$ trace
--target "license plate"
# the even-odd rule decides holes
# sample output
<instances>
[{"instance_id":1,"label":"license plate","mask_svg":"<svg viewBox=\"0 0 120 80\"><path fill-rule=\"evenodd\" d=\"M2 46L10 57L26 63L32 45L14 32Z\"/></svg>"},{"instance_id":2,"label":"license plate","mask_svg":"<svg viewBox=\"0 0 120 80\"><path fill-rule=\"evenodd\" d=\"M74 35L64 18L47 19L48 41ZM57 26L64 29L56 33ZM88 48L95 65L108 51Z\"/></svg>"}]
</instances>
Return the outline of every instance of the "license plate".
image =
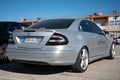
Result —
<instances>
[{"instance_id":1,"label":"license plate","mask_svg":"<svg viewBox=\"0 0 120 80\"><path fill-rule=\"evenodd\" d=\"M36 38L25 38L24 44L25 43L36 43L37 39L36 41Z\"/></svg>"}]
</instances>

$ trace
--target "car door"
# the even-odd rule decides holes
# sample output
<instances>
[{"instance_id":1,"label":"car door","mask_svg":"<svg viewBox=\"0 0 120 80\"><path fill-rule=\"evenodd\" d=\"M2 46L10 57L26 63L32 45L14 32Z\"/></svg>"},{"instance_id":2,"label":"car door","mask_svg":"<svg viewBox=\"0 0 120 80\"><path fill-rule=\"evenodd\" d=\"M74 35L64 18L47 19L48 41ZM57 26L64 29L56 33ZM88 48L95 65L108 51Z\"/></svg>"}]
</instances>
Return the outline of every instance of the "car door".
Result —
<instances>
[{"instance_id":1,"label":"car door","mask_svg":"<svg viewBox=\"0 0 120 80\"><path fill-rule=\"evenodd\" d=\"M97 53L97 55L102 55L106 53L107 51L108 45L107 47L108 41L105 35L99 27L94 23L89 21L89 23L93 31L91 32L95 33L95 36L94 37L96 41L95 42L96 49Z\"/></svg>"},{"instance_id":2,"label":"car door","mask_svg":"<svg viewBox=\"0 0 120 80\"><path fill-rule=\"evenodd\" d=\"M89 37L87 41L88 41L87 44L88 42L87 46L89 47L90 51L91 55L90 53L89 57L92 57L104 54L104 52L105 54L107 50L107 46L108 42L106 37L103 33L101 29L94 23L90 21L86 20L82 20L84 21L81 21L80 25L81 25L82 30L85 31L88 36L86 37Z\"/></svg>"},{"instance_id":3,"label":"car door","mask_svg":"<svg viewBox=\"0 0 120 80\"><path fill-rule=\"evenodd\" d=\"M97 55L98 53L97 52L97 48L99 47L96 47L97 41L99 39L95 38L98 36L94 33L93 34L93 29L90 24L87 20L82 20L80 23L80 27L79 28L85 32L83 33L87 36L85 36L86 40L85 38L87 45L87 46L89 49L89 54L90 52L89 57L91 58Z\"/></svg>"}]
</instances>

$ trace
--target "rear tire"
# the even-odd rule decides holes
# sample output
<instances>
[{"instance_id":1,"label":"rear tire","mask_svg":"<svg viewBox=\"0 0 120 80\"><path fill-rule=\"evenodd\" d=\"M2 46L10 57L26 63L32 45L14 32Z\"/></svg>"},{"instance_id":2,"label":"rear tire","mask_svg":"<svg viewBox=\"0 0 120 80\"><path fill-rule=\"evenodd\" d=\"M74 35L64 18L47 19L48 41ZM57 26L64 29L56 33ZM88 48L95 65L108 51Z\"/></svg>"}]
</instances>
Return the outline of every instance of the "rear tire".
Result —
<instances>
[{"instance_id":1,"label":"rear tire","mask_svg":"<svg viewBox=\"0 0 120 80\"><path fill-rule=\"evenodd\" d=\"M88 67L89 57L88 51L86 47L83 47L80 51L75 64L72 66L73 70L73 71L78 72L85 72L86 71Z\"/></svg>"}]
</instances>

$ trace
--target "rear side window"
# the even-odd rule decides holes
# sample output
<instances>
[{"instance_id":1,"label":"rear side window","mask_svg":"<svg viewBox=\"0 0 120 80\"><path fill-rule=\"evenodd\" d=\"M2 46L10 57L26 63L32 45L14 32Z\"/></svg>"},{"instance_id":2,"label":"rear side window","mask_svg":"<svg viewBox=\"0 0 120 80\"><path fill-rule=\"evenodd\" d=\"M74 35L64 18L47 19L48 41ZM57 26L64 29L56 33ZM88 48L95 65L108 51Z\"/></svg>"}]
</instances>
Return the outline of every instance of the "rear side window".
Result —
<instances>
[{"instance_id":1,"label":"rear side window","mask_svg":"<svg viewBox=\"0 0 120 80\"><path fill-rule=\"evenodd\" d=\"M28 29L37 29L41 28L50 29L63 29L67 28L73 23L74 19L51 19L49 20L45 20L35 24L35 25L30 26Z\"/></svg>"},{"instance_id":2,"label":"rear side window","mask_svg":"<svg viewBox=\"0 0 120 80\"><path fill-rule=\"evenodd\" d=\"M85 20L83 20L83 22L82 20L80 24L81 26L83 31L89 32L93 32L93 30L91 26L90 27L90 23Z\"/></svg>"}]
</instances>

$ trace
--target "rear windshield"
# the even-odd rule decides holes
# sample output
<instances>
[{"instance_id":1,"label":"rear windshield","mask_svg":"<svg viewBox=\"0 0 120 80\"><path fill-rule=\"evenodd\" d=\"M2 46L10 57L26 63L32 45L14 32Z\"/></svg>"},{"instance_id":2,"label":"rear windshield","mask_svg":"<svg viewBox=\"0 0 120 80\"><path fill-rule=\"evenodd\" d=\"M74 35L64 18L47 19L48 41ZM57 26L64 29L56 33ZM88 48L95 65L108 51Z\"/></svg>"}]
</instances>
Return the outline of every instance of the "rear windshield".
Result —
<instances>
[{"instance_id":1,"label":"rear windshield","mask_svg":"<svg viewBox=\"0 0 120 80\"><path fill-rule=\"evenodd\" d=\"M30 26L28 29L37 29L41 28L50 29L63 29L67 28L72 24L75 19L48 19L50 20L45 20L35 24L35 25Z\"/></svg>"}]
</instances>

